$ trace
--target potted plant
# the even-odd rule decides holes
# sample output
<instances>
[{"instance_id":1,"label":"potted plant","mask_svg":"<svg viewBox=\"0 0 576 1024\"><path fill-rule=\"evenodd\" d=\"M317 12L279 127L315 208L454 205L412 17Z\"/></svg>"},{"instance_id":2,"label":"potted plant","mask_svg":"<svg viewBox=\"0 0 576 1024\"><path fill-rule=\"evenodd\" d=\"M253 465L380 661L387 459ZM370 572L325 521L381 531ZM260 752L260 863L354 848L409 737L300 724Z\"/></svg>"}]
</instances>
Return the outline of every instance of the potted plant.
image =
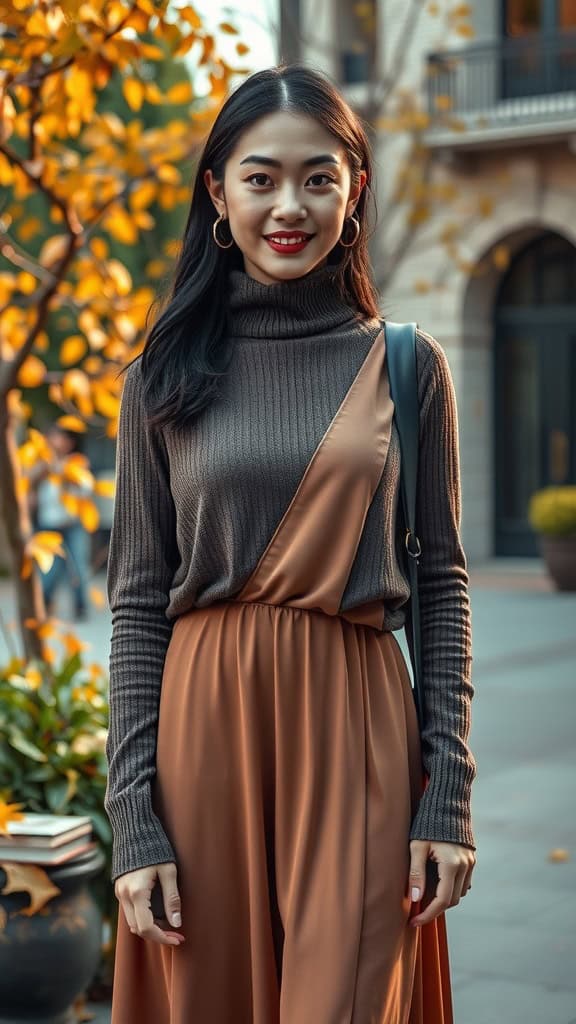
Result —
<instances>
[{"instance_id":1,"label":"potted plant","mask_svg":"<svg viewBox=\"0 0 576 1024\"><path fill-rule=\"evenodd\" d=\"M0 1018L62 1022L71 1019L73 1003L82 993L78 990L94 981L98 969L111 986L113 963L113 942L103 949L102 939L103 921L107 921L111 937L116 935L117 903L110 880L111 858L111 829L103 808L107 771L105 748L108 723L107 681L100 665L83 663L81 652L84 646L74 635L66 633L60 638L65 648L59 665L38 659L27 661L14 655L0 670L0 732L4 741L0 746L0 829L21 810L70 815L90 815L97 847L60 865L44 866L5 862L0 849ZM54 633L56 627L52 622L39 627Z\"/></svg>"},{"instance_id":2,"label":"potted plant","mask_svg":"<svg viewBox=\"0 0 576 1024\"><path fill-rule=\"evenodd\" d=\"M529 502L529 520L532 527L540 536L541 551L549 573L558 589L564 591L576 591L576 486L565 486L548 487L534 493Z\"/></svg>"}]
</instances>

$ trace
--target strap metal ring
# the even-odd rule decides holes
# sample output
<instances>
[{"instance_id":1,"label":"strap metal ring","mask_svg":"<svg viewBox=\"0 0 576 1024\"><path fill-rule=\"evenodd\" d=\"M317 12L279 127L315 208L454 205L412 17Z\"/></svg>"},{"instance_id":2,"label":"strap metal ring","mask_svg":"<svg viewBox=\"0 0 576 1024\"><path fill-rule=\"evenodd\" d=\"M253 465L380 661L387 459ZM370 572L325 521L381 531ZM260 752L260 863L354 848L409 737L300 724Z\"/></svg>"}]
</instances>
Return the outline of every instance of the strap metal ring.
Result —
<instances>
[{"instance_id":1,"label":"strap metal ring","mask_svg":"<svg viewBox=\"0 0 576 1024\"><path fill-rule=\"evenodd\" d=\"M418 559L422 552L421 544L417 536L408 529L407 528L405 538L405 544L408 554L412 557ZM416 550L411 550L410 546L410 539L413 538L416 544Z\"/></svg>"}]
</instances>

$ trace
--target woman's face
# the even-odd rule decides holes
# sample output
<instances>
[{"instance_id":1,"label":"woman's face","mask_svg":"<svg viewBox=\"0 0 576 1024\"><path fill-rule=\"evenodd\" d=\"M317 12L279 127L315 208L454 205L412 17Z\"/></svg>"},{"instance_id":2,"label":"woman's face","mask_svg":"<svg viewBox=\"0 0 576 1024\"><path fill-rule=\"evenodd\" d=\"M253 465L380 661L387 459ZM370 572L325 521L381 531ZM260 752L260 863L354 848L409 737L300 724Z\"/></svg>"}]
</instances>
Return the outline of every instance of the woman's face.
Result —
<instances>
[{"instance_id":1,"label":"woman's face","mask_svg":"<svg viewBox=\"0 0 576 1024\"><path fill-rule=\"evenodd\" d=\"M218 214L228 218L232 236L243 254L246 273L265 284L298 278L323 265L340 238L345 219L353 213L366 179L366 172L361 172L359 183L352 189L351 174L344 146L312 117L286 112L280 112L263 117L243 133L226 164L223 182L216 181L211 170L206 171L204 179Z\"/></svg>"}]
</instances>

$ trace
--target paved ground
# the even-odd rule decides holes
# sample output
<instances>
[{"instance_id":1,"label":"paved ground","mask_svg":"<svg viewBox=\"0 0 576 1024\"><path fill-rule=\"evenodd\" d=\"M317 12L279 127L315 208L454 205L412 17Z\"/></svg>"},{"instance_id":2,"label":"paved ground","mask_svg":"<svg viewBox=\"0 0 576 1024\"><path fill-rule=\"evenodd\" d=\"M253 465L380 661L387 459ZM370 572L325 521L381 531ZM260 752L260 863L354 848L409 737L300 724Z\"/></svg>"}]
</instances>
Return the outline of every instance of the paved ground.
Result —
<instances>
[{"instance_id":1,"label":"paved ground","mask_svg":"<svg viewBox=\"0 0 576 1024\"><path fill-rule=\"evenodd\" d=\"M576 754L574 739L576 716L576 595L553 592L538 561L508 561L487 564L470 572L473 615L475 700L471 742L478 764L473 807L478 862L471 893L447 914L457 1024L576 1024L576 824L574 793ZM93 612L91 621L76 628L81 637L92 642L92 657L106 660L110 625L105 610ZM548 858L553 849L567 850L569 860L552 863ZM97 1024L109 1024L109 1009L95 1006ZM10 616L10 596L6 585L0 585L0 600Z\"/></svg>"}]
</instances>

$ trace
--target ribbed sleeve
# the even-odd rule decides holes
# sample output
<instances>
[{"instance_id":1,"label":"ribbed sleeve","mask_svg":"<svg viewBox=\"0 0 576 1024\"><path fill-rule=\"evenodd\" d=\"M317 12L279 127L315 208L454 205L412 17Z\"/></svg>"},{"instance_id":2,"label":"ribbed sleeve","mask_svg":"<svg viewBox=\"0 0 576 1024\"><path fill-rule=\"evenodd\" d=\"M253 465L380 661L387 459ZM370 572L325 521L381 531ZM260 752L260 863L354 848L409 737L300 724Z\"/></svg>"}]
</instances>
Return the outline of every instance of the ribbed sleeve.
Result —
<instances>
[{"instance_id":1,"label":"ribbed sleeve","mask_svg":"<svg viewBox=\"0 0 576 1024\"><path fill-rule=\"evenodd\" d=\"M459 534L461 511L457 409L453 383L446 355L438 343L428 335L420 334L418 345L424 371L419 374L421 384L418 495L416 528L422 547L419 569L422 641L422 668L426 710L426 723L421 737L423 764L430 780L411 827L411 838L447 841L475 848L470 819L470 788L476 773L476 765L467 743L470 725L470 702L474 692L471 680L471 619L466 561Z\"/></svg>"},{"instance_id":2,"label":"ribbed sleeve","mask_svg":"<svg viewBox=\"0 0 576 1024\"><path fill-rule=\"evenodd\" d=\"M273 535L320 441L381 330L381 322L364 318L343 299L330 268L321 268L301 280L264 285L240 271L232 272L227 297L227 328L232 358L229 372L222 377L220 394L185 431L150 431L143 404L140 360L126 372L120 415L116 467L116 495L108 565L108 593L113 625L110 658L110 724L107 745L109 771L105 805L113 830L112 879L140 867L176 860L173 848L153 805L159 706L164 664L174 622L187 611L237 596ZM467 745L471 697L471 631L466 562L460 538L460 493L457 412L453 385L445 352L432 337L419 331L417 342L420 419L418 530L423 549L420 570L425 694L429 719L422 738L423 763L431 780L412 822L411 837L455 842L474 847L470 814L470 787L477 768ZM409 588L401 557L397 517L402 455L395 423L386 462L366 519L342 601L343 611L376 599L384 603L384 630L404 627Z\"/></svg>"},{"instance_id":3,"label":"ribbed sleeve","mask_svg":"<svg viewBox=\"0 0 576 1024\"><path fill-rule=\"evenodd\" d=\"M164 662L173 624L165 616L171 581L179 560L175 537L175 512L170 491L167 464L160 439L152 437L145 422L139 361L126 371L119 421L116 462L116 492L108 564L107 588L112 620L110 663L110 722L107 743L108 775L105 806L113 831L112 881L125 872L149 865L175 860L174 850L152 806L151 785L155 772L158 709Z\"/></svg>"}]
</instances>

